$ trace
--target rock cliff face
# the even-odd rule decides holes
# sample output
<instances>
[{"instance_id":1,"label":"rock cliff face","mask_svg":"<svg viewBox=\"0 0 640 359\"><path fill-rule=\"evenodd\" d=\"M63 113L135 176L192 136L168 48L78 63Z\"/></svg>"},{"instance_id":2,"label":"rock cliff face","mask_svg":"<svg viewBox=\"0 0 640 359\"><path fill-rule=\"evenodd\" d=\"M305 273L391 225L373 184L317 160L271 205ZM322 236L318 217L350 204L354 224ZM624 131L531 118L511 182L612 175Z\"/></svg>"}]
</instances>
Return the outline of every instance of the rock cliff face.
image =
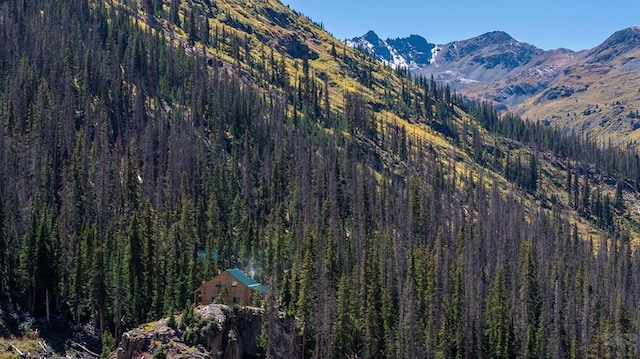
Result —
<instances>
[{"instance_id":1,"label":"rock cliff face","mask_svg":"<svg viewBox=\"0 0 640 359\"><path fill-rule=\"evenodd\" d=\"M379 60L395 68L409 68L416 69L425 64L429 64L432 58L432 51L435 46L422 37L417 35L412 35L406 38L401 38L381 40L375 32L369 31L365 35L346 40L347 45L355 48L359 48L367 52Z\"/></svg>"},{"instance_id":2,"label":"rock cliff face","mask_svg":"<svg viewBox=\"0 0 640 359\"><path fill-rule=\"evenodd\" d=\"M118 348L111 354L110 359L125 359L141 356L157 356L169 358L236 359L257 357L260 351L266 349L259 345L263 325L262 320L263 314L261 309L249 307L229 307L225 305L212 304L207 306L202 306L195 309L193 316L187 316L183 313L177 320L175 326L169 326L167 319L144 325L127 332L122 335ZM290 325L284 325L283 319L278 319L279 323L274 326L286 336L291 336Z\"/></svg>"}]
</instances>

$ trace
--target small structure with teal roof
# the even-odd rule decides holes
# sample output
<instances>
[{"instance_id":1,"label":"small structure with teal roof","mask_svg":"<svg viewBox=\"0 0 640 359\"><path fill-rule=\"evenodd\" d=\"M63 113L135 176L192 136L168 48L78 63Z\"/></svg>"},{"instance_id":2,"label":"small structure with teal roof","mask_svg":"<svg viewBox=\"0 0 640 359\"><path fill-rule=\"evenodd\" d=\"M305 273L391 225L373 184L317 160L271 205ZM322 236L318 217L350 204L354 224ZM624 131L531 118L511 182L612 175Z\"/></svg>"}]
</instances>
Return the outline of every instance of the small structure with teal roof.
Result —
<instances>
[{"instance_id":1,"label":"small structure with teal roof","mask_svg":"<svg viewBox=\"0 0 640 359\"><path fill-rule=\"evenodd\" d=\"M255 294L268 296L269 292L267 288L250 277L241 270L236 268L226 270L211 280L202 284L199 288L194 291L194 303L197 305L206 305L214 302L223 302L228 305L238 304L243 305L252 305Z\"/></svg>"}]
</instances>

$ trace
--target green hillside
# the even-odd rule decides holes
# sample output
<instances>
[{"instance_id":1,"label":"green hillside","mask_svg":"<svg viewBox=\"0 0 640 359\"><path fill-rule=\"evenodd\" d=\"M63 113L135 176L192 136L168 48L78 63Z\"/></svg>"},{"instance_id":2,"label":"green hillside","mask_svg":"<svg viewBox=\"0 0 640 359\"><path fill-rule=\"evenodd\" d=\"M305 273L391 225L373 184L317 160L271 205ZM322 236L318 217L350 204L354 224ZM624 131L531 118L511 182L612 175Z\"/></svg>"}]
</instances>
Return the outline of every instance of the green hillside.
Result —
<instances>
[{"instance_id":1,"label":"green hillside","mask_svg":"<svg viewBox=\"0 0 640 359\"><path fill-rule=\"evenodd\" d=\"M25 334L11 313L24 311L41 320L42 332L70 332L78 323L94 323L97 336L107 331L118 339L126 330L191 306L193 289L233 263L254 274L272 293L262 303L295 318L292 353L299 357L413 358L418 357L635 357L637 341L640 273L636 270L640 163L637 153L601 146L586 139L509 116L499 118L489 104L468 103L447 87L388 68L338 41L317 24L276 1L207 0L73 1L0 2L0 51L0 310L0 336ZM277 346L273 319L266 318L260 342L265 357ZM216 264L198 257L209 258L215 252Z\"/></svg>"}]
</instances>

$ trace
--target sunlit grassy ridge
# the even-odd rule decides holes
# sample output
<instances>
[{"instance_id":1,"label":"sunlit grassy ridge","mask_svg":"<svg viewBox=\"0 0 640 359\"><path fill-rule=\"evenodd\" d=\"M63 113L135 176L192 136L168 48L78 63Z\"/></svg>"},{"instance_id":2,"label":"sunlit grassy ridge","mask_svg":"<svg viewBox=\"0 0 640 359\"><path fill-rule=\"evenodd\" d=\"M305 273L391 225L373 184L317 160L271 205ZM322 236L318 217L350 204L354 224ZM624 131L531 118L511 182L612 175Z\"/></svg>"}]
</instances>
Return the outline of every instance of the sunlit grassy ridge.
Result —
<instances>
[{"instance_id":1,"label":"sunlit grassy ridge","mask_svg":"<svg viewBox=\"0 0 640 359\"><path fill-rule=\"evenodd\" d=\"M222 69L239 76L246 83L258 86L266 92L285 95L281 88L266 81L260 71L274 71L272 67L282 67L286 73L286 86L294 90L303 80L304 57L308 59L308 74L323 92L326 88L329 107L338 114L344 111L345 95L357 92L369 106L372 114L383 126L390 124L405 129L408 141L429 147L448 171L448 176L458 176L461 188L482 182L487 188L497 183L503 194L516 193L532 217L539 208L549 209L551 201L561 201L562 215L574 222L584 237L595 236L600 232L591 221L585 219L567 205L569 196L563 187L567 173L563 163L549 153L539 154L540 164L539 190L533 195L520 190L500 173L478 163L469 155L473 136L469 133L461 139L454 140L435 130L422 115L403 110L402 95L405 90L413 101L421 101L423 93L410 79L355 49L348 47L310 19L277 1L205 0L181 1L176 23L170 21L171 2L167 0L152 19L142 9L141 3L132 1L113 2L113 6L120 11L135 9L137 22L141 28L163 35L167 40L189 52L223 63ZM533 150L493 135L478 126L473 117L456 107L452 124L460 130L468 125L479 127L480 141L512 157L529 155ZM565 106L566 113L583 113L585 108L595 107L587 98L576 101L573 97L564 105L554 102L553 106ZM403 167L402 160L390 154L381 154L387 166ZM636 84L621 83L619 89L603 86L602 91L608 91L618 95L631 93L621 90ZM632 223L637 223L637 212L630 210L623 216ZM600 181L599 185L603 193L611 194L616 189ZM200 35L190 39L189 32L194 25ZM625 199L630 209L636 195L628 195ZM537 107L533 105L527 115L538 117ZM204 41L201 36L203 29L208 29L209 41ZM573 86L579 86L582 81L596 81L577 77ZM638 234L637 225L631 225L628 230ZM331 134L335 129L324 129ZM557 121L567 121L570 116ZM289 113L297 110L290 108Z\"/></svg>"},{"instance_id":2,"label":"sunlit grassy ridge","mask_svg":"<svg viewBox=\"0 0 640 359\"><path fill-rule=\"evenodd\" d=\"M341 109L343 94L347 92L358 92L373 104L382 104L383 100L381 93L382 88L388 88L395 97L401 87L401 79L390 69L340 42L309 19L276 1L250 1L218 0L210 6L201 1L184 1L180 2L179 23L184 24L189 22L187 13L193 11L198 12L197 21L207 21L210 35L235 37L248 45L241 45L239 61L233 57L232 48L226 43L220 42L215 46L207 45L198 39L193 43L194 51L206 51L207 53L247 71L255 71L255 65L270 60L272 50L276 63L284 59L289 79L289 84L294 87L302 73L302 59L293 57L287 53L286 47L289 43L298 41L308 47L312 54L309 62L311 75L321 84L326 77L329 85L331 108ZM184 46L188 36L183 26L174 26L165 17L155 16L156 30L162 27L165 36ZM371 86L363 86L354 76L353 71L348 68L345 59L358 63L361 70L371 72L372 82ZM138 4L137 16L138 24L143 28L148 28L147 16ZM117 9L128 9L126 1L113 3ZM166 1L163 7L164 14L170 12L170 3Z\"/></svg>"},{"instance_id":3,"label":"sunlit grassy ridge","mask_svg":"<svg viewBox=\"0 0 640 359\"><path fill-rule=\"evenodd\" d=\"M343 111L345 93L358 93L374 110L375 115L386 122L392 122L407 129L409 135L419 138L433 146L464 155L440 134L434 131L423 121L415 116L408 116L396 112L385 102L385 98L398 99L403 86L412 90L414 96L419 96L417 87L408 80L397 75L394 70L337 40L317 24L277 1L254 1L220 0L208 4L204 1L181 1L178 15L180 26L173 25L167 18L170 11L170 0L163 3L163 14L155 14L155 26L149 26L147 14L143 11L140 3L136 3L138 24L144 29L155 32L162 32L166 38L177 46L183 46L188 50L221 60L250 77L257 67L266 67L265 63L272 61L284 64L287 73L288 85L294 88L302 78L302 59L294 57L287 53L287 44L299 42L310 49L309 73L321 87L326 82L331 110ZM198 26L202 27L206 20L211 37L234 37L246 44L235 50L227 42L219 41L214 45L205 43L199 39L189 45L187 30L190 12L197 12ZM131 9L131 2L113 2L119 11ZM365 85L358 80L358 75L367 76L370 82ZM239 51L239 56L234 56L233 51Z\"/></svg>"}]
</instances>

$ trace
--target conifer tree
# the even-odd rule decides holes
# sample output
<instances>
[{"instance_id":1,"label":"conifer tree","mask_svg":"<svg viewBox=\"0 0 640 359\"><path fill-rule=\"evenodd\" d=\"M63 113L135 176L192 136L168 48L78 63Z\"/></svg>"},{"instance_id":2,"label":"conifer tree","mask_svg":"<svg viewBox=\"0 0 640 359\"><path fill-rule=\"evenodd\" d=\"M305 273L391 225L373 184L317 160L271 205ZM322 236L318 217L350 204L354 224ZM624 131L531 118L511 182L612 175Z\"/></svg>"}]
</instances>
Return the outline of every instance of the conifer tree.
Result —
<instances>
[{"instance_id":1,"label":"conifer tree","mask_svg":"<svg viewBox=\"0 0 640 359\"><path fill-rule=\"evenodd\" d=\"M363 266L365 267L363 271L364 275L364 286L363 290L364 300L361 317L362 319L362 330L363 354L365 358L383 358L384 350L382 337L383 333L383 323L380 310L382 303L379 278L379 260L376 254L372 253L374 249L367 249Z\"/></svg>"},{"instance_id":2,"label":"conifer tree","mask_svg":"<svg viewBox=\"0 0 640 359\"><path fill-rule=\"evenodd\" d=\"M179 10L180 4L180 0L171 0L170 3L169 18L172 23L178 26L180 26Z\"/></svg>"},{"instance_id":3,"label":"conifer tree","mask_svg":"<svg viewBox=\"0 0 640 359\"><path fill-rule=\"evenodd\" d=\"M508 300L506 297L507 290L506 285L506 275L501 267L494 277L493 282L489 291L486 306L487 310L485 319L486 325L485 334L486 348L488 356L492 358L501 358L506 359L510 358L513 353L512 343L513 337L512 323L509 316L510 310L508 304Z\"/></svg>"},{"instance_id":4,"label":"conifer tree","mask_svg":"<svg viewBox=\"0 0 640 359\"><path fill-rule=\"evenodd\" d=\"M314 334L313 321L313 309L315 301L315 288L314 284L315 278L315 270L314 259L311 251L306 248L301 262L298 276L296 276L298 289L296 294L296 316L299 320L300 324L298 329L302 342L301 352L306 357L313 346L312 344Z\"/></svg>"},{"instance_id":5,"label":"conifer tree","mask_svg":"<svg viewBox=\"0 0 640 359\"><path fill-rule=\"evenodd\" d=\"M342 275L338 284L337 303L337 316L333 324L330 353L333 358L340 358L349 357L357 353L356 340L356 336L358 332L354 309L353 308L353 291L346 275Z\"/></svg>"},{"instance_id":6,"label":"conifer tree","mask_svg":"<svg viewBox=\"0 0 640 359\"><path fill-rule=\"evenodd\" d=\"M539 295L539 285L536 265L533 256L533 249L530 242L522 242L520 250L520 264L521 272L519 277L520 281L519 290L519 303L521 307L521 317L518 330L521 337L520 342L524 344L524 348L521 349L525 358L536 358L540 356L536 335L540 313L541 301Z\"/></svg>"}]
</instances>

